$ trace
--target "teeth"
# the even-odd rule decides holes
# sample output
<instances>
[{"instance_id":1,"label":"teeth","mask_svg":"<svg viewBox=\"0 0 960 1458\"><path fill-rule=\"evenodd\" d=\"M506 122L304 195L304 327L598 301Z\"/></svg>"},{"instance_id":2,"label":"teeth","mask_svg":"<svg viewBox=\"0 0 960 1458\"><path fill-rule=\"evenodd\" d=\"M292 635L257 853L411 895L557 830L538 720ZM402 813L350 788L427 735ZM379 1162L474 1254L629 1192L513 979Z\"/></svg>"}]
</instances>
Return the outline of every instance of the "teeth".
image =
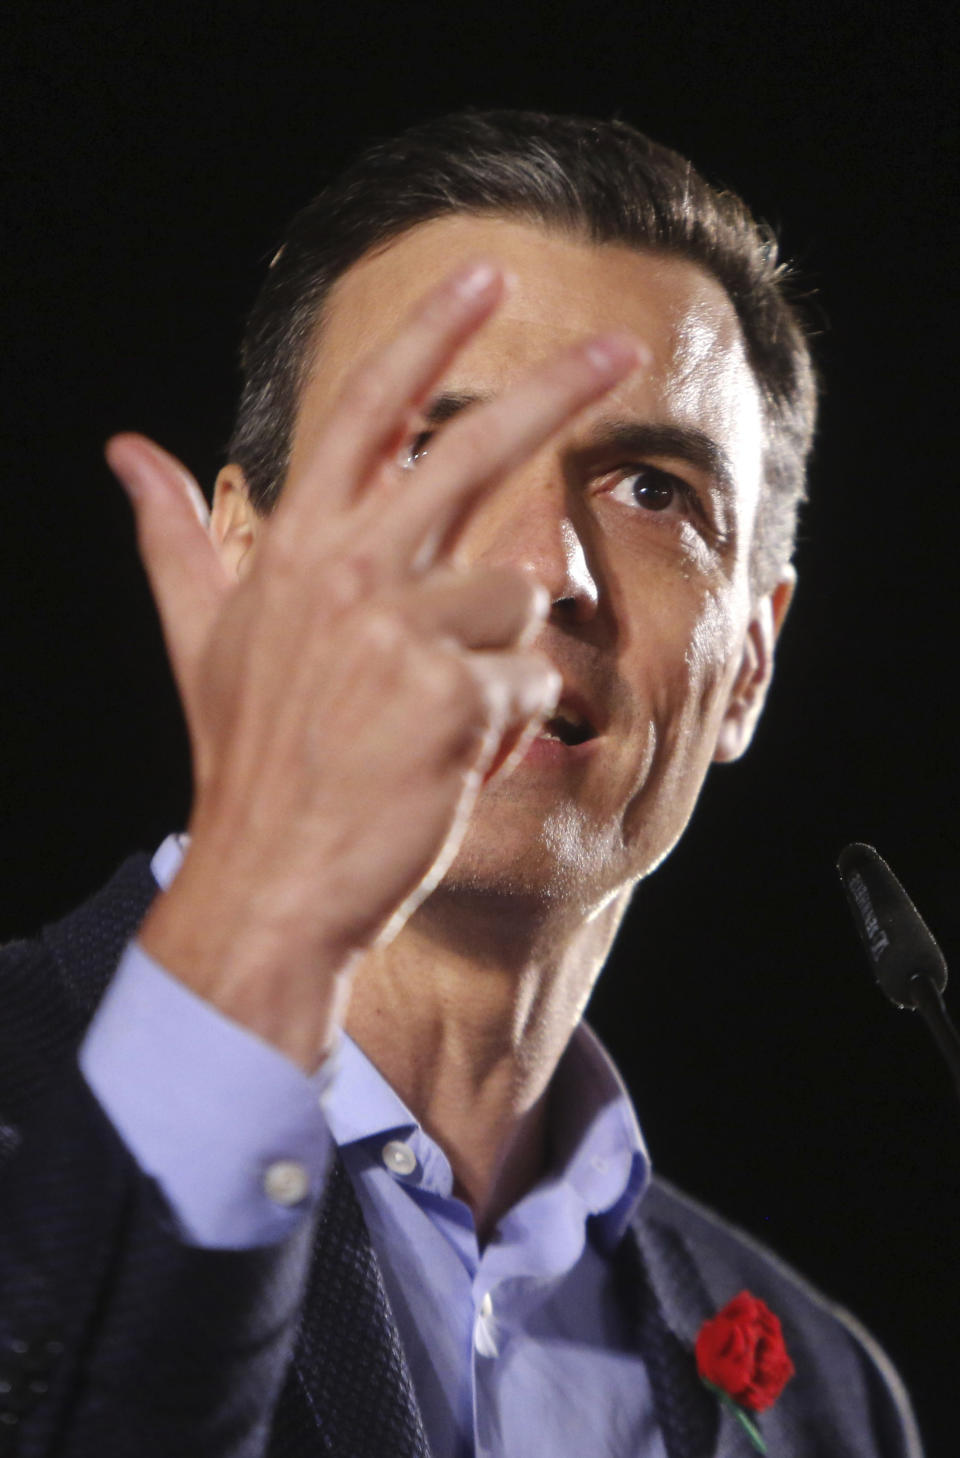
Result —
<instances>
[{"instance_id":1,"label":"teeth","mask_svg":"<svg viewBox=\"0 0 960 1458\"><path fill-rule=\"evenodd\" d=\"M558 706L556 713L544 724L541 734L546 738L570 746L580 744L586 739L592 737L593 731L587 720L581 714L566 706Z\"/></svg>"}]
</instances>

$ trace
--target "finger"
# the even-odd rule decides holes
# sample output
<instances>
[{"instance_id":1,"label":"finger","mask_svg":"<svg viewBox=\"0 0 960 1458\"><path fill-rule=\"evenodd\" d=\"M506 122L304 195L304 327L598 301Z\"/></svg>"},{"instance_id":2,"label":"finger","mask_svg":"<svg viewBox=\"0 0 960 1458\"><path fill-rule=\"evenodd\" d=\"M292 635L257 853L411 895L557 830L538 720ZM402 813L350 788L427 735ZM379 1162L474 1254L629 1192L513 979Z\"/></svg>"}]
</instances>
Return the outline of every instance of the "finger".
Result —
<instances>
[{"instance_id":1,"label":"finger","mask_svg":"<svg viewBox=\"0 0 960 1458\"><path fill-rule=\"evenodd\" d=\"M407 596L402 609L405 620L422 633L454 638L460 645L472 649L495 649L529 644L540 630L550 608L549 593L528 573L509 567L476 568L466 570L440 569L424 578L414 593Z\"/></svg>"},{"instance_id":2,"label":"finger","mask_svg":"<svg viewBox=\"0 0 960 1458\"><path fill-rule=\"evenodd\" d=\"M479 259L454 272L421 300L389 343L360 362L351 372L332 409L292 465L277 517L294 534L311 525L316 533L316 492L322 483L325 502L335 505L351 500L389 450L395 449L411 415L470 335L478 329L500 301L505 285L504 271L490 260Z\"/></svg>"},{"instance_id":3,"label":"finger","mask_svg":"<svg viewBox=\"0 0 960 1458\"><path fill-rule=\"evenodd\" d=\"M554 713L562 688L562 676L543 654L532 650L516 650L507 652L473 652L464 654L464 661L485 699L487 721L494 733L502 737L524 729L530 721L538 721Z\"/></svg>"},{"instance_id":4,"label":"finger","mask_svg":"<svg viewBox=\"0 0 960 1458\"><path fill-rule=\"evenodd\" d=\"M610 390L639 364L649 362L649 352L634 339L620 335L606 335L587 340L542 366L498 399L474 407L446 427L420 468L412 476L410 490L393 494L386 508L377 501L378 531L386 538L396 567L429 567L463 514L473 507L480 495L586 407Z\"/></svg>"},{"instance_id":5,"label":"finger","mask_svg":"<svg viewBox=\"0 0 960 1458\"><path fill-rule=\"evenodd\" d=\"M529 719L521 726L516 726L500 737L498 746L483 770L482 783L485 785L495 780L500 780L508 778L524 758L531 744L541 730L544 718L549 715L538 715Z\"/></svg>"},{"instance_id":6,"label":"finger","mask_svg":"<svg viewBox=\"0 0 960 1458\"><path fill-rule=\"evenodd\" d=\"M107 462L129 496L134 511L139 550L146 569L160 617L173 672L183 689L209 635L213 618L230 583L208 536L206 504L193 477L175 458L141 435L124 434L113 437L104 448Z\"/></svg>"}]
</instances>

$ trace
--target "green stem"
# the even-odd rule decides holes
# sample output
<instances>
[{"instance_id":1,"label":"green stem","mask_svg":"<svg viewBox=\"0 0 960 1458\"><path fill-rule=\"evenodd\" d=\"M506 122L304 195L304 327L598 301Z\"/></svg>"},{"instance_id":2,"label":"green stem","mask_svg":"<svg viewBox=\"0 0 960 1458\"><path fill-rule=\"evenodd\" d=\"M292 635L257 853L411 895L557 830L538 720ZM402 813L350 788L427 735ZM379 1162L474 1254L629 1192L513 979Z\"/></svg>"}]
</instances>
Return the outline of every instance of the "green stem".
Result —
<instances>
[{"instance_id":1,"label":"green stem","mask_svg":"<svg viewBox=\"0 0 960 1458\"><path fill-rule=\"evenodd\" d=\"M758 1428L742 1406L736 1403L730 1395L704 1378L701 1378L705 1386L717 1396L721 1402L742 1426L755 1450L766 1458L767 1450L765 1442Z\"/></svg>"}]
</instances>

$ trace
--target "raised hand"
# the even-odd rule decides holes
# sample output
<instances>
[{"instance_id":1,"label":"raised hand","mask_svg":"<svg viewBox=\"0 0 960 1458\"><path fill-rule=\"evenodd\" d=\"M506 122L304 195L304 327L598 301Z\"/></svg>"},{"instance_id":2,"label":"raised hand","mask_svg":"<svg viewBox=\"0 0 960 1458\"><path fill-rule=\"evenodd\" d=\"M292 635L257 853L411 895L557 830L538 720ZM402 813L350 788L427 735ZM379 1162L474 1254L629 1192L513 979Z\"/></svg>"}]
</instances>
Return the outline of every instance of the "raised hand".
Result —
<instances>
[{"instance_id":1,"label":"raised hand","mask_svg":"<svg viewBox=\"0 0 960 1458\"><path fill-rule=\"evenodd\" d=\"M555 669L529 645L549 606L545 591L522 572L496 567L455 568L444 545L485 492L580 410L606 392L638 362L636 346L616 336L586 341L539 368L508 392L450 422L417 472L402 473L396 459L412 415L503 295L504 277L493 264L479 263L462 270L429 294L386 348L356 366L323 428L297 452L280 503L261 531L249 571L231 578L201 521L195 484L179 463L142 437L119 436L108 445L108 460L132 496L142 556L155 594L191 737L195 784L190 849L173 887L155 905L141 933L147 951L195 990L309 1069L323 1056L343 1009L352 962L374 939L395 930L436 881L454 853L482 779L504 744L535 729L554 704L560 685Z\"/></svg>"}]
</instances>

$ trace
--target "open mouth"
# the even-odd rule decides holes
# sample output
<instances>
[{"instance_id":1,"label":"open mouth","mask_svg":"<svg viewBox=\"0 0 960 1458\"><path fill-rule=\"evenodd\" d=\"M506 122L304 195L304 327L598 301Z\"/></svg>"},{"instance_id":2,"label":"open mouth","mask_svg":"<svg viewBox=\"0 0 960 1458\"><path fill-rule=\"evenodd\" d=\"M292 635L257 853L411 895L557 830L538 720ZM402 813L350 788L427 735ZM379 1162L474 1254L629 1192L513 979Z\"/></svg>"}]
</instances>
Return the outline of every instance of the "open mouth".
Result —
<instances>
[{"instance_id":1,"label":"open mouth","mask_svg":"<svg viewBox=\"0 0 960 1458\"><path fill-rule=\"evenodd\" d=\"M540 737L560 742L568 746L579 745L596 736L596 731L585 717L569 706L559 705L556 714L544 723Z\"/></svg>"}]
</instances>

